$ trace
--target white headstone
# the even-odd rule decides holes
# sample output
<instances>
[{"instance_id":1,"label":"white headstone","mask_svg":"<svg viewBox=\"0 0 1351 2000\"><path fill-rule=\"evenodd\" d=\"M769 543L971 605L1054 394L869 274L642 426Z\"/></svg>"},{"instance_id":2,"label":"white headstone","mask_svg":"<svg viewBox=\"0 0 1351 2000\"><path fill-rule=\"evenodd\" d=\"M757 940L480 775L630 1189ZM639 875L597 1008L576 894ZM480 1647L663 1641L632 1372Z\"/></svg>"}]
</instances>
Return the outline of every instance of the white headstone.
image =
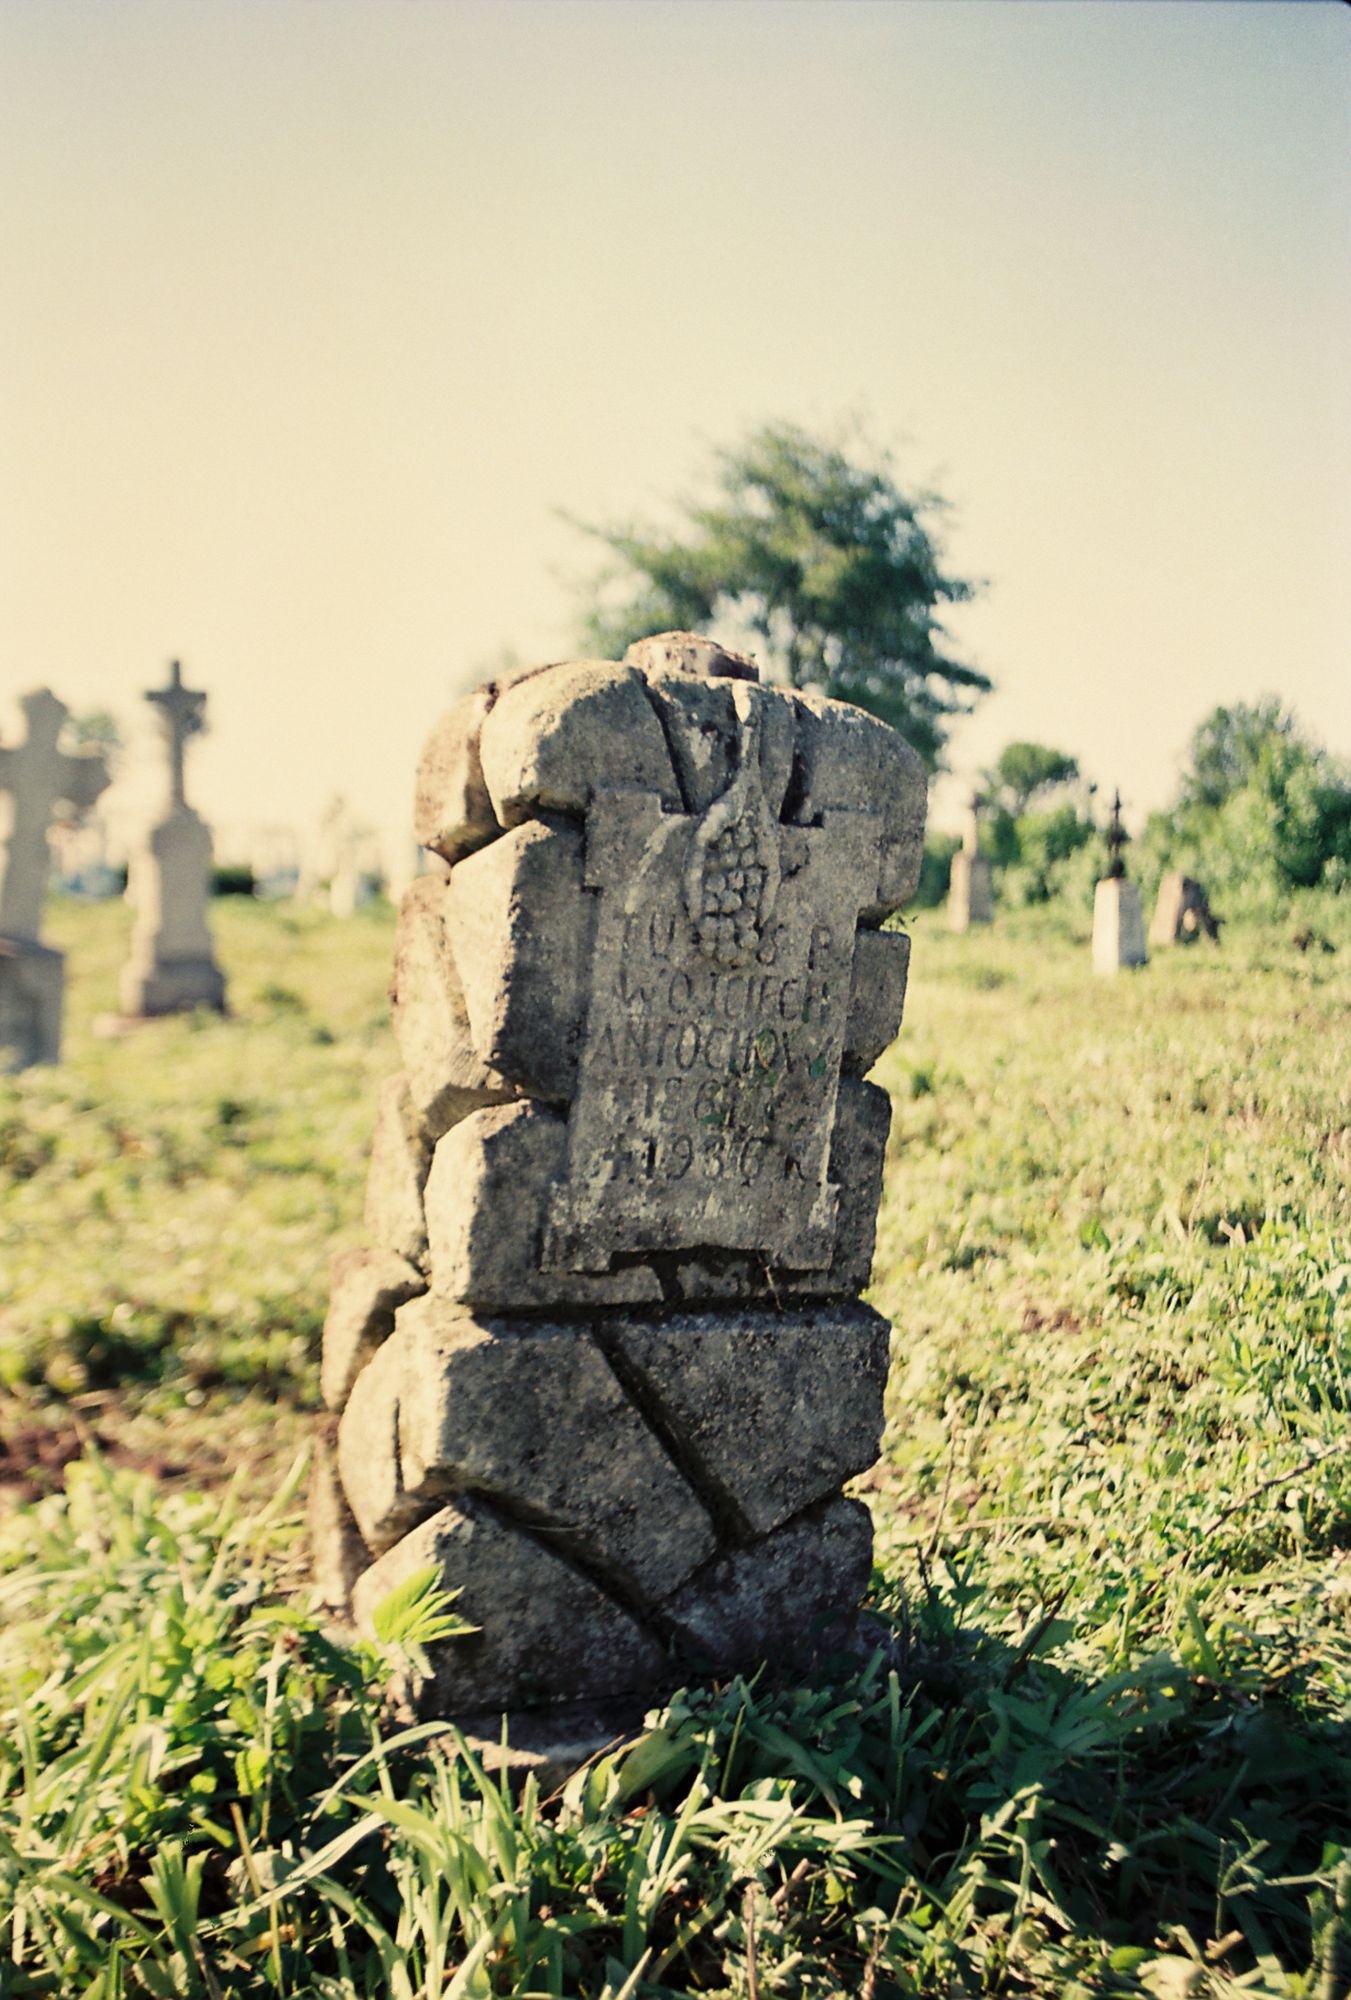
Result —
<instances>
[{"instance_id":1,"label":"white headstone","mask_svg":"<svg viewBox=\"0 0 1351 2000\"><path fill-rule=\"evenodd\" d=\"M205 693L184 687L178 661L174 661L168 687L145 694L160 711L169 759L169 808L132 859L128 894L137 911L131 957L122 972L121 997L126 1015L152 1016L204 1006L225 1010L225 980L215 960L207 919L212 847L209 828L185 801L184 756L187 739L204 728Z\"/></svg>"}]
</instances>

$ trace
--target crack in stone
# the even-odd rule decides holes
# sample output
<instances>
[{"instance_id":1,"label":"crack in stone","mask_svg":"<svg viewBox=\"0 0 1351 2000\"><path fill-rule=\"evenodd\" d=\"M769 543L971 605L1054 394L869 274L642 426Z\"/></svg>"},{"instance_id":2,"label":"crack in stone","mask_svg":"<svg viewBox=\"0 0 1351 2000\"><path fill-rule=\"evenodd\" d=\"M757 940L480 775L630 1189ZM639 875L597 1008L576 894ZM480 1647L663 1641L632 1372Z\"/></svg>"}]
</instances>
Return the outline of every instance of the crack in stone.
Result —
<instances>
[{"instance_id":1,"label":"crack in stone","mask_svg":"<svg viewBox=\"0 0 1351 2000\"><path fill-rule=\"evenodd\" d=\"M602 1323L595 1328L596 1342L628 1398L707 1511L712 1522L719 1552L754 1539L754 1531L731 1491L718 1480L695 1445L674 1424L649 1379L623 1350L615 1326Z\"/></svg>"},{"instance_id":2,"label":"crack in stone","mask_svg":"<svg viewBox=\"0 0 1351 2000\"><path fill-rule=\"evenodd\" d=\"M646 681L641 680L643 692L659 724L667 750L676 786L680 795L683 811L688 815L693 815L696 810L683 777L680 760L676 751L673 723L659 695Z\"/></svg>"},{"instance_id":3,"label":"crack in stone","mask_svg":"<svg viewBox=\"0 0 1351 2000\"><path fill-rule=\"evenodd\" d=\"M579 1552L572 1531L558 1523L544 1511L501 1489L476 1485L462 1487L448 1497L452 1506L462 1499L470 1501L500 1526L523 1536L566 1569L582 1579L632 1620L644 1635L666 1649L670 1644L670 1630L655 1617L652 1603L601 1562Z\"/></svg>"}]
</instances>

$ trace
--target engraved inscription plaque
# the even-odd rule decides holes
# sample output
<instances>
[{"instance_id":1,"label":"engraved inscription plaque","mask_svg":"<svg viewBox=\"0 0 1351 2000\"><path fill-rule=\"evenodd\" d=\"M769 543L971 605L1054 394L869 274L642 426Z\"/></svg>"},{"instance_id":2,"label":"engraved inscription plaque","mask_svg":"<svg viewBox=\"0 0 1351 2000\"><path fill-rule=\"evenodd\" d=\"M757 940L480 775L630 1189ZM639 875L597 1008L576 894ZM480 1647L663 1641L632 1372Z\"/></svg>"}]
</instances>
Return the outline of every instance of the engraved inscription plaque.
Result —
<instances>
[{"instance_id":1,"label":"engraved inscription plaque","mask_svg":"<svg viewBox=\"0 0 1351 2000\"><path fill-rule=\"evenodd\" d=\"M745 713L738 774L703 816L664 812L655 794L622 790L597 792L586 819L586 886L600 897L578 1091L569 1116L567 1173L553 1200L541 1259L545 1268L601 1272L625 1255L706 1248L759 1253L770 1265L811 1272L831 1263L837 1195L827 1176L858 913L876 893L879 815L827 810L818 826L783 825L771 816L759 784L752 711Z\"/></svg>"}]
</instances>

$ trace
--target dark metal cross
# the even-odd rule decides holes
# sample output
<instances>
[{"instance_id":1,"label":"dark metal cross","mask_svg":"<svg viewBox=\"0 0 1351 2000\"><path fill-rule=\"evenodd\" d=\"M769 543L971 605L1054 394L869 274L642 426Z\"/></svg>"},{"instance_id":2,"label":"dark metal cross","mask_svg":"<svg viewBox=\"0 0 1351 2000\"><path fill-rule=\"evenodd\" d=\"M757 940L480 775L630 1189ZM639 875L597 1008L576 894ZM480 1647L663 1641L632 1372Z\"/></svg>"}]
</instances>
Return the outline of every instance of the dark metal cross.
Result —
<instances>
[{"instance_id":1,"label":"dark metal cross","mask_svg":"<svg viewBox=\"0 0 1351 2000\"><path fill-rule=\"evenodd\" d=\"M167 688L146 691L145 698L159 709L169 751L171 803L177 809L186 805L184 786L184 753L187 739L205 729L206 692L190 690L182 682L180 661L173 660L170 667L170 682Z\"/></svg>"},{"instance_id":2,"label":"dark metal cross","mask_svg":"<svg viewBox=\"0 0 1351 2000\"><path fill-rule=\"evenodd\" d=\"M1121 821L1121 802L1119 790L1114 793L1111 819L1106 837L1110 855L1109 878L1123 878L1126 872L1122 854L1122 850L1130 838Z\"/></svg>"}]
</instances>

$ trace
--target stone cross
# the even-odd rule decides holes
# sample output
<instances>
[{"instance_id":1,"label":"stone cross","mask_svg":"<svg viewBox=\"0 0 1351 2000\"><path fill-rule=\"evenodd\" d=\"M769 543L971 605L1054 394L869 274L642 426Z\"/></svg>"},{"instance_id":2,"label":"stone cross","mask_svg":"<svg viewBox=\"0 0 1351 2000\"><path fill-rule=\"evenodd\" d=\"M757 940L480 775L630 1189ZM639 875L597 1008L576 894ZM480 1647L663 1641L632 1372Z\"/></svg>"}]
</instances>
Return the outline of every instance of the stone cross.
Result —
<instances>
[{"instance_id":1,"label":"stone cross","mask_svg":"<svg viewBox=\"0 0 1351 2000\"><path fill-rule=\"evenodd\" d=\"M1119 879L1124 877L1126 872L1122 852L1129 839L1121 820L1121 802L1119 788L1114 795L1111 819L1107 834L1107 841L1110 857L1108 879Z\"/></svg>"},{"instance_id":2,"label":"stone cross","mask_svg":"<svg viewBox=\"0 0 1351 2000\"><path fill-rule=\"evenodd\" d=\"M184 783L185 746L188 738L205 730L206 693L186 688L182 680L180 662L174 659L170 666L170 681L166 688L146 691L145 696L159 711L169 751L171 805L175 810L186 805Z\"/></svg>"},{"instance_id":3,"label":"stone cross","mask_svg":"<svg viewBox=\"0 0 1351 2000\"><path fill-rule=\"evenodd\" d=\"M459 1717L562 1705L644 1697L668 1677L809 1657L827 1626L848 1646L870 1569L867 1513L842 1488L877 1457L890 1329L857 1299L868 1280L891 1105L865 1075L900 1026L910 939L882 923L914 891L922 848L926 785L921 761L892 729L845 703L758 685L753 664L689 634L668 634L633 646L624 662L565 662L467 696L432 732L419 775L415 835L447 868L414 883L401 903L392 998L402 1069L382 1093L367 1189L366 1244L340 1261L323 1337L322 1390L333 1417L334 1453L321 1456L313 1514L320 1586L368 1627L373 1607L412 1570L432 1565L480 1632L431 1650L418 1705Z\"/></svg>"},{"instance_id":4,"label":"stone cross","mask_svg":"<svg viewBox=\"0 0 1351 2000\"><path fill-rule=\"evenodd\" d=\"M27 724L25 742L0 749L0 936L26 942L37 941L50 863L48 832L54 806L61 801L80 811L90 807L111 781L101 753L91 750L63 753L57 743L69 710L49 689L28 692L19 702Z\"/></svg>"}]
</instances>

